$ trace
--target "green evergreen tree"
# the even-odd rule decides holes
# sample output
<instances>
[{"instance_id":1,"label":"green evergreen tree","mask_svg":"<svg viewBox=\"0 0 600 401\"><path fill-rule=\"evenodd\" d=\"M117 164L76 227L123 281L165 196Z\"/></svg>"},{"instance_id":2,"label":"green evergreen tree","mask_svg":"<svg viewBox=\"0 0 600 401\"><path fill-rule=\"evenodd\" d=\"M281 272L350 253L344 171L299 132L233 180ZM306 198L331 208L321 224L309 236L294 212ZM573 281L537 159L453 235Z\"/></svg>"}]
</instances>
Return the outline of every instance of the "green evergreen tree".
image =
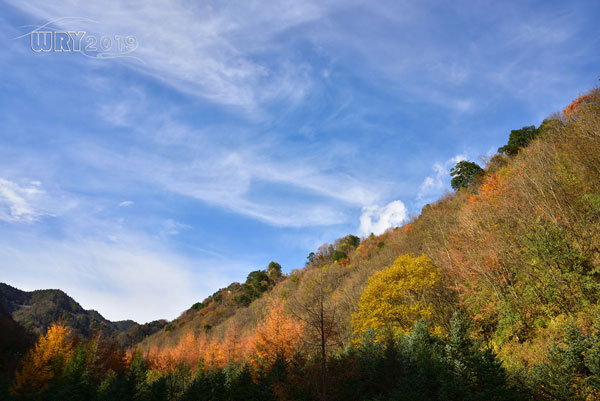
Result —
<instances>
[{"instance_id":1,"label":"green evergreen tree","mask_svg":"<svg viewBox=\"0 0 600 401\"><path fill-rule=\"evenodd\" d=\"M131 399L131 395L128 391L127 377L122 374L118 376L113 370L109 370L105 378L102 380L97 389L96 400L101 401L118 401Z\"/></svg>"},{"instance_id":2,"label":"green evergreen tree","mask_svg":"<svg viewBox=\"0 0 600 401\"><path fill-rule=\"evenodd\" d=\"M498 153L504 153L513 156L517 154L521 148L525 147L534 139L538 136L539 132L534 125L530 126L524 127L518 130L512 130L509 137L508 144L498 149Z\"/></svg>"},{"instance_id":3,"label":"green evergreen tree","mask_svg":"<svg viewBox=\"0 0 600 401\"><path fill-rule=\"evenodd\" d=\"M473 162L464 160L460 161L451 169L450 174L452 176L451 183L451 187L455 190L466 187L472 184L478 176L482 175L484 171L479 165Z\"/></svg>"},{"instance_id":4,"label":"green evergreen tree","mask_svg":"<svg viewBox=\"0 0 600 401\"><path fill-rule=\"evenodd\" d=\"M536 390L540 398L551 400L557 399L564 400L588 400L592 394L594 399L600 395L598 384L598 374L600 366L600 341L597 335L587 336L583 334L580 328L572 323L567 329L561 344L554 342L549 351L546 362L536 366L532 370L530 379L532 388Z\"/></svg>"}]
</instances>

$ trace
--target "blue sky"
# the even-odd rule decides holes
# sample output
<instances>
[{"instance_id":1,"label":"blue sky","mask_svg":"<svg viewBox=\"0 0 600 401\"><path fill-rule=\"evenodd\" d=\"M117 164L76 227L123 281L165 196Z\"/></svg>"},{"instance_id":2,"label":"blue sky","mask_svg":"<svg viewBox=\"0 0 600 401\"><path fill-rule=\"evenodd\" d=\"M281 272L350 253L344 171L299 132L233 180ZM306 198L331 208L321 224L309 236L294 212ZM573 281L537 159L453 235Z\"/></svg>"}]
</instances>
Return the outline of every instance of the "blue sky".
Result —
<instances>
[{"instance_id":1,"label":"blue sky","mask_svg":"<svg viewBox=\"0 0 600 401\"><path fill-rule=\"evenodd\" d=\"M600 70L600 3L548 1L491 2L395 1L361 2L347 1L105 2L10 0L0 3L0 114L0 280L23 289L59 288L112 320L173 318L195 302L275 259L288 271L303 266L307 253L348 233L364 235L398 224L449 189L448 169L461 158L480 161L506 142L510 130L537 123L597 83ZM83 31L89 37L133 36L138 46L124 57L101 58L98 53L32 52L29 32L51 21L45 31Z\"/></svg>"}]
</instances>

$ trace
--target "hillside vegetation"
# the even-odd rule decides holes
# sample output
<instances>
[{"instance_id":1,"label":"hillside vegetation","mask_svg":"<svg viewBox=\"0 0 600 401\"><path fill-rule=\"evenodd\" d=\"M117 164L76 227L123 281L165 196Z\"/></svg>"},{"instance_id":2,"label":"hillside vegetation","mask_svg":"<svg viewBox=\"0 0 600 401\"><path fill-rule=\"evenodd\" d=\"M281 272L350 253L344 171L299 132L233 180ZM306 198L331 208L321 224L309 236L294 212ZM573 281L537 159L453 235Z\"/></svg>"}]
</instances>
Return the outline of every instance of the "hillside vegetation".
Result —
<instances>
[{"instance_id":1,"label":"hillside vegetation","mask_svg":"<svg viewBox=\"0 0 600 401\"><path fill-rule=\"evenodd\" d=\"M512 130L507 143L482 169L473 163L459 163L452 171L454 192L427 206L404 226L362 239L349 235L310 253L305 266L283 276L277 263L251 273L244 284L235 283L196 304L164 328L143 340L125 361L110 368L96 362L94 342L72 342L65 327L55 325L26 357L17 375L12 395L54 399L68 389L72 394L100 399L241 400L350 400L515 400L519 399L576 400L600 399L600 326L598 322L600 286L600 90L593 90L539 125ZM54 363L53 370L45 381L31 380L28 371ZM49 343L60 344L54 354L43 351Z\"/></svg>"}]
</instances>

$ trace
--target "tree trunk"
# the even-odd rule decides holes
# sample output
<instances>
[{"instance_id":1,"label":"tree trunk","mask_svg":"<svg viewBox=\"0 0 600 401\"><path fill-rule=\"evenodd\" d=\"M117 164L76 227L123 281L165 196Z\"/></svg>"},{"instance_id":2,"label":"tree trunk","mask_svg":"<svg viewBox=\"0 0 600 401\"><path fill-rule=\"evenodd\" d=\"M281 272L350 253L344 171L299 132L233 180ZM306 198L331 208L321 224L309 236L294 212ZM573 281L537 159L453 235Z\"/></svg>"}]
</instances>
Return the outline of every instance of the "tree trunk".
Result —
<instances>
[{"instance_id":1,"label":"tree trunk","mask_svg":"<svg viewBox=\"0 0 600 401\"><path fill-rule=\"evenodd\" d=\"M321 362L322 396L322 400L326 401L327 397L326 388L326 341L325 324L323 291L322 274L321 270L320 277L320 284L319 288L320 292L320 321L321 343Z\"/></svg>"}]
</instances>

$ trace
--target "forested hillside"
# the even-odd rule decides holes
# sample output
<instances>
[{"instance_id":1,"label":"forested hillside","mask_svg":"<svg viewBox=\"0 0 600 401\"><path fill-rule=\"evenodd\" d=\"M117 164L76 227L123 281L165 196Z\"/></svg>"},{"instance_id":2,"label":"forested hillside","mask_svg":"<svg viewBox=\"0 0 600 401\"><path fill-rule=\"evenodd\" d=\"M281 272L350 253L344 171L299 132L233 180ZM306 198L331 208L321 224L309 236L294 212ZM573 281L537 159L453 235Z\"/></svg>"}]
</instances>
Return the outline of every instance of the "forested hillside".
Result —
<instances>
[{"instance_id":1,"label":"forested hillside","mask_svg":"<svg viewBox=\"0 0 600 401\"><path fill-rule=\"evenodd\" d=\"M100 355L97 343L73 339L67 327L55 324L23 359L12 388L12 396L39 399L69 399L220 400L357 400L589 400L600 399L600 326L598 322L600 285L600 91L596 89L578 98L561 113L550 116L539 126L519 127L510 133L508 141L482 168L471 162L459 162L452 171L454 192L429 205L403 226L361 239L350 234L309 254L305 266L283 275L277 262L249 274L245 283L235 283L196 304L171 323L129 350L125 358L116 350ZM31 372L42 370L49 372L43 378Z\"/></svg>"}]
</instances>

